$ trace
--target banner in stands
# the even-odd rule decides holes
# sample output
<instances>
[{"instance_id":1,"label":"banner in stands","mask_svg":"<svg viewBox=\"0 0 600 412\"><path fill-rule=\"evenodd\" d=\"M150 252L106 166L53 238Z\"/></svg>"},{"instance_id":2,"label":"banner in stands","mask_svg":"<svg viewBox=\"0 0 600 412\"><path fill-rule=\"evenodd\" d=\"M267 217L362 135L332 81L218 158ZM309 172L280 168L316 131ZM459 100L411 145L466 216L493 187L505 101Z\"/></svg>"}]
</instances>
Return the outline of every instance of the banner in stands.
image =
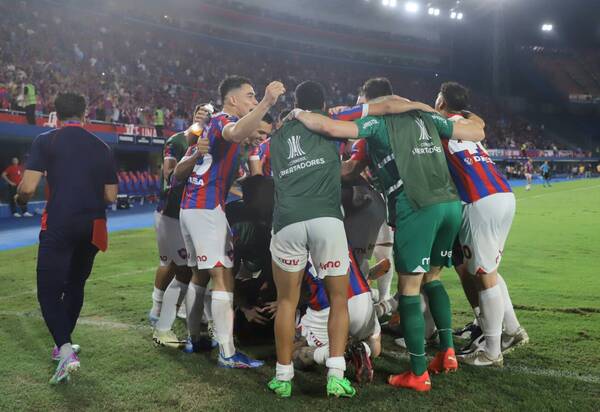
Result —
<instances>
[{"instance_id":1,"label":"banner in stands","mask_svg":"<svg viewBox=\"0 0 600 412\"><path fill-rule=\"evenodd\" d=\"M141 126L130 124L119 124L93 121L84 125L85 129L93 133L109 144L138 144L142 146L161 146L165 144L166 139L162 137L157 137L155 128L151 126ZM54 112L47 116L36 117L36 125L28 125L24 115L18 112L0 111L0 136L7 136L28 138L32 139L39 134L52 128L56 128L58 124L57 116ZM176 132L168 129L164 131L165 136L169 136Z\"/></svg>"},{"instance_id":2,"label":"banner in stands","mask_svg":"<svg viewBox=\"0 0 600 412\"><path fill-rule=\"evenodd\" d=\"M587 152L570 150L558 150L556 153L552 150L548 150L528 149L524 155L521 150L513 149L487 149L488 153L492 158L499 159L522 159L526 157L535 158L587 158L591 158L591 153Z\"/></svg>"}]
</instances>

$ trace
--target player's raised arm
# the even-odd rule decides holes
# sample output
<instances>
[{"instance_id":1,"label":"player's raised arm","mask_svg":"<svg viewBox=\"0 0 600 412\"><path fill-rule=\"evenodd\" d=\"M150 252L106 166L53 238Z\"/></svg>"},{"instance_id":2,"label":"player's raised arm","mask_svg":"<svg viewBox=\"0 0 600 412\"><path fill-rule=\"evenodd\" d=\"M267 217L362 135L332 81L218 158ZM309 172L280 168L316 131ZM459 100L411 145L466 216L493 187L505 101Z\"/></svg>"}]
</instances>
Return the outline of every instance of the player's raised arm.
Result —
<instances>
[{"instance_id":1,"label":"player's raised arm","mask_svg":"<svg viewBox=\"0 0 600 412\"><path fill-rule=\"evenodd\" d=\"M415 110L419 110L427 112L435 112L435 109L428 105L420 102L414 102L398 96L396 96L377 102L369 103L367 113L370 116L378 116L390 114L400 114Z\"/></svg>"},{"instance_id":2,"label":"player's raised arm","mask_svg":"<svg viewBox=\"0 0 600 412\"><path fill-rule=\"evenodd\" d=\"M240 143L252 135L260 125L260 122L268 111L277 101L280 96L285 93L285 87L280 81L273 81L266 88L264 97L261 101L253 110L236 122L229 123L223 128L222 135L225 140L236 143Z\"/></svg>"},{"instance_id":3,"label":"player's raised arm","mask_svg":"<svg viewBox=\"0 0 600 412\"><path fill-rule=\"evenodd\" d=\"M334 120L320 114L294 109L290 114L294 118L295 118L301 122L309 129L316 133L334 138L345 139L357 139L359 131L355 123L344 121Z\"/></svg>"},{"instance_id":4,"label":"player's raised arm","mask_svg":"<svg viewBox=\"0 0 600 412\"><path fill-rule=\"evenodd\" d=\"M478 142L483 140L485 137L485 130L484 132L485 122L480 117L472 113L470 113L468 118L464 119L458 119L452 122L454 126L453 129L452 138L458 140L462 140Z\"/></svg>"}]
</instances>

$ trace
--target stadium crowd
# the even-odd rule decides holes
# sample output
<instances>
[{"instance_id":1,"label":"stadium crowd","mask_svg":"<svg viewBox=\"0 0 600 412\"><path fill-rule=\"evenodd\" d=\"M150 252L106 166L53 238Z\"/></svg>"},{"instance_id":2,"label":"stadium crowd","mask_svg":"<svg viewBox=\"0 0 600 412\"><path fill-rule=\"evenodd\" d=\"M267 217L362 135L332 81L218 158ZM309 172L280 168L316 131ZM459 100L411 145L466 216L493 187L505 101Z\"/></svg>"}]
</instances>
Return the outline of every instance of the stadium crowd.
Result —
<instances>
[{"instance_id":1,"label":"stadium crowd","mask_svg":"<svg viewBox=\"0 0 600 412\"><path fill-rule=\"evenodd\" d=\"M217 83L223 74L231 73L252 76L258 86L266 85L269 79L279 77L286 84L294 86L302 79L310 78L317 79L327 85L328 105L333 106L355 100L357 96L356 86L375 71L400 85L403 94L422 101L429 101L435 96L438 79L432 72L418 72L402 70L389 65L379 67L315 56L336 56L332 51L321 48L304 50L312 55L298 54L300 45L270 43L263 37L252 39L251 35L241 37L238 32L210 26L195 27L183 20L126 18L97 13L95 26L86 26L78 16L86 11L75 9L67 15L49 7L34 7L33 1L0 4L0 36L2 40L0 76L0 109L19 109L23 107L23 87L30 82L37 91L36 114L54 112L53 101L60 90L75 90L86 96L89 102L88 118L92 120L130 124L153 125L156 119L156 109L162 109L164 127L177 131L186 130L190 116L189 109L197 101L210 101L220 104L220 97L208 86ZM488 99L478 95L477 108L488 120L488 148L521 148L524 143L530 148L551 149L556 145L544 140L544 128L504 112ZM291 104L290 96L284 96L273 111L279 110ZM51 46L57 39L67 47L55 48ZM239 44L219 41L215 37L226 38ZM253 43L256 47L240 44L240 40ZM232 52L224 54L219 52L225 48ZM272 49L279 49L281 53L273 54ZM237 58L243 49L243 59ZM214 37L200 37L198 33ZM285 52L292 48L296 53Z\"/></svg>"}]
</instances>

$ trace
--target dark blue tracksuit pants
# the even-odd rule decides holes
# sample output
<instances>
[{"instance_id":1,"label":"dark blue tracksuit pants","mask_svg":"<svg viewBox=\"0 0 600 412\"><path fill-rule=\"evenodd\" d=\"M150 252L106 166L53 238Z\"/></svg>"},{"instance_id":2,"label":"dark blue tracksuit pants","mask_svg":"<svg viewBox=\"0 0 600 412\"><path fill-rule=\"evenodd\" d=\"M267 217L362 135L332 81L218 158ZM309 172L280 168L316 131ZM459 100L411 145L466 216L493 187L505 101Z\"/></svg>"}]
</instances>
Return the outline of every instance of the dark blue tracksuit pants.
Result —
<instances>
[{"instance_id":1,"label":"dark blue tracksuit pants","mask_svg":"<svg viewBox=\"0 0 600 412\"><path fill-rule=\"evenodd\" d=\"M45 230L40 233L37 267L37 283L38 299L45 322L58 347L71 342L71 334L74 329L82 307L84 298L84 285L91 272L95 256L99 250L91 244L93 223L91 219L74 219L68 226L54 227Z\"/></svg>"}]
</instances>

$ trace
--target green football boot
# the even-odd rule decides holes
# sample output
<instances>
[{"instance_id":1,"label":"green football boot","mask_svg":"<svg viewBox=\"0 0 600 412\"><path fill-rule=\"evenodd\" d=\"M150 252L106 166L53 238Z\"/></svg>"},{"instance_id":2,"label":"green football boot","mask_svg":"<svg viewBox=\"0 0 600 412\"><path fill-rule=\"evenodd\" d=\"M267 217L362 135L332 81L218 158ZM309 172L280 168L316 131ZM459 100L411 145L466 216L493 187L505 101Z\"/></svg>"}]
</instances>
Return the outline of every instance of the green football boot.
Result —
<instances>
[{"instance_id":1,"label":"green football boot","mask_svg":"<svg viewBox=\"0 0 600 412\"><path fill-rule=\"evenodd\" d=\"M352 386L349 380L345 378L341 379L333 376L329 376L327 384L327 396L346 397L350 398L356 395L356 390Z\"/></svg>"},{"instance_id":2,"label":"green football boot","mask_svg":"<svg viewBox=\"0 0 600 412\"><path fill-rule=\"evenodd\" d=\"M292 389L292 385L291 381L286 381L278 380L277 378L273 378L268 384L268 388L272 391L278 396L282 398L287 398L291 397Z\"/></svg>"}]
</instances>

